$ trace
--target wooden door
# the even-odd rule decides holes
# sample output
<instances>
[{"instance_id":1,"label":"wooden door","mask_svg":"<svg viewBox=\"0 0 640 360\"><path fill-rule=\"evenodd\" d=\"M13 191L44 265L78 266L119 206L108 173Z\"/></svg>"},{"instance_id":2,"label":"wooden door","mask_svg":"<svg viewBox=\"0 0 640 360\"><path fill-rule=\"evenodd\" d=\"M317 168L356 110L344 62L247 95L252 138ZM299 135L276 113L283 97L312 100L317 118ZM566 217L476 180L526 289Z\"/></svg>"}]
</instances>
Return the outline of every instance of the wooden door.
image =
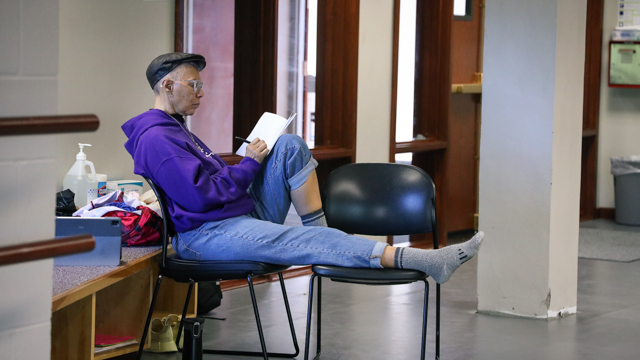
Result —
<instances>
[{"instance_id":1,"label":"wooden door","mask_svg":"<svg viewBox=\"0 0 640 360\"><path fill-rule=\"evenodd\" d=\"M449 109L448 132L448 144L446 162L447 183L445 197L447 205L447 212L444 225L447 232L461 231L476 228L475 216L477 209L478 158L481 100L481 86L472 86L481 82L482 64L483 13L484 5L484 0L471 0L471 13L463 18L454 17L452 25L451 62L452 90Z\"/></svg>"}]
</instances>

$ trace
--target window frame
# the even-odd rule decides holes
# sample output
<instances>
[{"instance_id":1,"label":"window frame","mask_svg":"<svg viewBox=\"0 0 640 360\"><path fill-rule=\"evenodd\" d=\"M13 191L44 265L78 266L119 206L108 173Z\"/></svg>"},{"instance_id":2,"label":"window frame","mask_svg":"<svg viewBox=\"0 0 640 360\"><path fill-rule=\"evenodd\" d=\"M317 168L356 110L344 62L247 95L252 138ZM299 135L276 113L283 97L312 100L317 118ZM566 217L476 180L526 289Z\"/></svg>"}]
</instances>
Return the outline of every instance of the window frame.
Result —
<instances>
[{"instance_id":1,"label":"window frame","mask_svg":"<svg viewBox=\"0 0 640 360\"><path fill-rule=\"evenodd\" d=\"M414 117L417 121L414 125L414 134L420 133L427 134L427 139L402 142L396 142L396 121L399 31L400 0L394 0L394 29L391 124L389 162L395 162L395 154L410 152L418 153L445 150L447 146L447 126L449 111L449 101L451 89L451 41L452 1L438 2L417 1L416 52L416 63L414 105Z\"/></svg>"},{"instance_id":2,"label":"window frame","mask_svg":"<svg viewBox=\"0 0 640 360\"><path fill-rule=\"evenodd\" d=\"M446 194L446 162L448 143L448 128L451 87L451 49L453 10L453 1L418 1L416 15L416 52L414 106L414 133L428 134L426 139L403 142L396 142L396 122L399 32L400 8L400 0L394 0L394 29L391 112L389 162L395 163L395 154L413 152L412 164L425 170L433 178L436 188L436 210L439 224L446 224L446 205L443 194ZM446 229L441 225L438 230L439 245L446 245ZM409 241L414 242L430 241L430 236L412 235ZM388 243L393 244L393 239L388 237Z\"/></svg>"}]
</instances>

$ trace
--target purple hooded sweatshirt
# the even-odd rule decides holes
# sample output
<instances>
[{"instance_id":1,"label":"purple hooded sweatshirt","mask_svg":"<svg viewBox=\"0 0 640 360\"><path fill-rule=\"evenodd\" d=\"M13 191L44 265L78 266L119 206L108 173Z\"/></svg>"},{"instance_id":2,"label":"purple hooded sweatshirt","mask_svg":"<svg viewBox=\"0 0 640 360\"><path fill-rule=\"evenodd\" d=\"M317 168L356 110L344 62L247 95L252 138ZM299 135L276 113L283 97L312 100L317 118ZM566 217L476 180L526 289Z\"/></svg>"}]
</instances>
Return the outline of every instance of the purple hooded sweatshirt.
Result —
<instances>
[{"instance_id":1,"label":"purple hooded sweatshirt","mask_svg":"<svg viewBox=\"0 0 640 360\"><path fill-rule=\"evenodd\" d=\"M168 210L177 232L184 232L192 230L209 221L215 221L247 214L254 210L254 203L246 191L260 169L260 163L246 156L238 165L230 166L219 157L211 152L202 141L192 134L194 139L204 150L205 154L199 150L176 119L160 110L153 109L131 119L121 126L128 139L124 146L134 159L134 173L150 178L166 192Z\"/></svg>"}]
</instances>

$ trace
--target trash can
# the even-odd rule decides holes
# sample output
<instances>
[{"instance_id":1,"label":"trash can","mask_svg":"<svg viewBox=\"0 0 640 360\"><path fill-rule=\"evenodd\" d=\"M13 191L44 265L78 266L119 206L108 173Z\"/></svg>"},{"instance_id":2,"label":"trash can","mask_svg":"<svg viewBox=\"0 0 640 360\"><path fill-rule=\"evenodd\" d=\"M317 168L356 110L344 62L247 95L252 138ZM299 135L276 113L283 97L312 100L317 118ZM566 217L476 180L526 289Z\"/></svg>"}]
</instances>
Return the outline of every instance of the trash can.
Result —
<instances>
[{"instance_id":1,"label":"trash can","mask_svg":"<svg viewBox=\"0 0 640 360\"><path fill-rule=\"evenodd\" d=\"M640 156L625 157L611 158L611 172L614 177L615 207L615 221L620 224L629 225L636 225L640 226Z\"/></svg>"}]
</instances>

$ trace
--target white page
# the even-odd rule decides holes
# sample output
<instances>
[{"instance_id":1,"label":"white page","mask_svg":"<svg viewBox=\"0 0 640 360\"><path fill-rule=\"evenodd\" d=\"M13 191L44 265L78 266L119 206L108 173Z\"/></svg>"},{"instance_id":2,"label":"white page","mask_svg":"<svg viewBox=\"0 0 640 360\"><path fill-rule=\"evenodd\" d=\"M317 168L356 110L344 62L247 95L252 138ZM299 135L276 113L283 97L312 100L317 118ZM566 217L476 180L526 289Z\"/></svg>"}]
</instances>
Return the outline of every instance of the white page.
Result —
<instances>
[{"instance_id":1,"label":"white page","mask_svg":"<svg viewBox=\"0 0 640 360\"><path fill-rule=\"evenodd\" d=\"M246 139L252 141L256 138L258 138L265 141L269 150L271 150L282 133L295 117L295 113L291 115L288 119L272 113L265 112L261 117L256 125L250 134ZM246 152L247 143L243 143L236 153L238 155L245 156Z\"/></svg>"}]
</instances>

